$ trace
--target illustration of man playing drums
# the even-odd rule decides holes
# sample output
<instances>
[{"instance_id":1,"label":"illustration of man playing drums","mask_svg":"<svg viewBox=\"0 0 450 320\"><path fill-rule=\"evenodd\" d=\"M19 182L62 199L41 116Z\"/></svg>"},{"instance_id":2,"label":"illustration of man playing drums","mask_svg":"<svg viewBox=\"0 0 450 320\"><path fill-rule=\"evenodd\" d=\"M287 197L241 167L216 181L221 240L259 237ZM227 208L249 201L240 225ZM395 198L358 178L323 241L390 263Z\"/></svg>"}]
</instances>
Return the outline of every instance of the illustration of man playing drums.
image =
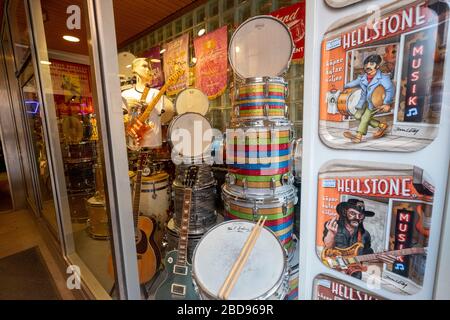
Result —
<instances>
[{"instance_id":1,"label":"illustration of man playing drums","mask_svg":"<svg viewBox=\"0 0 450 320\"><path fill-rule=\"evenodd\" d=\"M348 83L344 87L345 89L356 88L361 88L361 97L356 108L355 118L360 122L356 134L349 131L344 131L344 136L355 143L361 143L363 136L367 135L368 127L379 128L373 135L375 139L383 137L388 129L388 124L375 119L375 115L379 113L386 113L390 111L395 95L395 88L388 74L383 74L380 69L382 58L378 54L374 54L367 57L364 61L364 68L365 74L360 76L356 79ZM378 93L381 88L384 89L384 98L378 102L374 101L376 95L378 99L380 95Z\"/></svg>"}]
</instances>

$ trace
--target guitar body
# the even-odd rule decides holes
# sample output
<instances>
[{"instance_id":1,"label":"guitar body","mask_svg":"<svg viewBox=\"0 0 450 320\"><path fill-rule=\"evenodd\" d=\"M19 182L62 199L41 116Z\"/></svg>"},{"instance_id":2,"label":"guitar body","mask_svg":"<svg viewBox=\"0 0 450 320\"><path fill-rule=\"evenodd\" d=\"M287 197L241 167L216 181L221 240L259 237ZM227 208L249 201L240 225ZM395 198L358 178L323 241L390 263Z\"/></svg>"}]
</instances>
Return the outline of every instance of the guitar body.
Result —
<instances>
[{"instance_id":1,"label":"guitar body","mask_svg":"<svg viewBox=\"0 0 450 320\"><path fill-rule=\"evenodd\" d=\"M194 288L192 280L192 269L190 263L178 270L177 271L176 263L178 256L178 250L172 250L166 256L164 262L165 269L167 270L167 276L163 282L158 288L154 297L158 300L198 300L199 298Z\"/></svg>"},{"instance_id":2,"label":"guitar body","mask_svg":"<svg viewBox=\"0 0 450 320\"><path fill-rule=\"evenodd\" d=\"M359 242L358 242L347 248L337 248L339 247L331 248L327 248L322 251L321 258L324 263L325 264L330 267L333 267L328 264L329 258L334 259L338 257L349 258L357 256L360 249L363 248L363 244Z\"/></svg>"},{"instance_id":3,"label":"guitar body","mask_svg":"<svg viewBox=\"0 0 450 320\"><path fill-rule=\"evenodd\" d=\"M155 224L151 219L145 216L138 216L138 229L140 234L136 243L137 256L137 260L140 284L144 284L152 279L156 273L160 265L160 254L156 244L153 238L155 231ZM114 278L114 265L112 260L112 256L110 256L108 270L110 275Z\"/></svg>"}]
</instances>

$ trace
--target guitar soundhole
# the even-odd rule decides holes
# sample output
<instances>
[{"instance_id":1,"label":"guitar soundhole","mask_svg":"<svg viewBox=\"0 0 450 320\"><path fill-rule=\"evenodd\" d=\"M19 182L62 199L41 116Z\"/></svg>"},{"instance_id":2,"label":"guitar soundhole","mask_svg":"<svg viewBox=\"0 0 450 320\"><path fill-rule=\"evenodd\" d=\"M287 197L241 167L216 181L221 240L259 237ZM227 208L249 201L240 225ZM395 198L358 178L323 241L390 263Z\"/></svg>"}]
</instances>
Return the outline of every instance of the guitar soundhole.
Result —
<instances>
[{"instance_id":1,"label":"guitar soundhole","mask_svg":"<svg viewBox=\"0 0 450 320\"><path fill-rule=\"evenodd\" d=\"M143 254L147 251L148 245L148 240L145 233L141 230L139 230L140 234L139 240L136 244L137 253L139 254Z\"/></svg>"}]
</instances>

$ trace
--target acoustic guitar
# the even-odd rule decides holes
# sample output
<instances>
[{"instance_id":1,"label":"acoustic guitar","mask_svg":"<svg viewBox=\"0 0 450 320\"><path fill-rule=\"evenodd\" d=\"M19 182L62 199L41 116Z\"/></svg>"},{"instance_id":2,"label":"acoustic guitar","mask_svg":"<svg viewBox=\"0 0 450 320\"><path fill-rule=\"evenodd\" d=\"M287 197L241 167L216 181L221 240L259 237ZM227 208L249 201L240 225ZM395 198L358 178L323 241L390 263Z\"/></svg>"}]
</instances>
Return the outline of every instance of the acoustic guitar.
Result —
<instances>
[{"instance_id":1,"label":"acoustic guitar","mask_svg":"<svg viewBox=\"0 0 450 320\"><path fill-rule=\"evenodd\" d=\"M133 208L133 213L135 230L137 257L139 280L140 284L143 284L149 281L153 278L160 266L161 256L158 247L154 241L155 225L156 225L154 220L146 216L140 215L139 209L141 190L143 163L145 162L146 154L141 154L139 165L137 172L134 191ZM109 272L111 276L114 276L114 270L112 257L109 258Z\"/></svg>"},{"instance_id":2,"label":"acoustic guitar","mask_svg":"<svg viewBox=\"0 0 450 320\"><path fill-rule=\"evenodd\" d=\"M356 272L361 272L366 270L362 263L379 260L378 259L377 255L381 254L390 255L396 257L420 254L426 254L428 248L421 248L417 247L371 254L363 255L358 256L358 251L363 247L363 243L358 242L347 248L326 248L322 251L321 256L322 262L328 267L342 271L349 275L351 275Z\"/></svg>"},{"instance_id":3,"label":"acoustic guitar","mask_svg":"<svg viewBox=\"0 0 450 320\"><path fill-rule=\"evenodd\" d=\"M158 288L154 297L158 300L168 300L172 299L181 300L198 300L199 298L194 288L192 280L192 270L191 266L187 261L188 235L192 195L192 188L197 180L198 168L197 166L191 166L188 171L185 177L184 184L186 187L184 191L184 198L182 214L182 222L179 237L178 249L168 252L164 261L164 265L167 271L167 276L163 282Z\"/></svg>"},{"instance_id":4,"label":"acoustic guitar","mask_svg":"<svg viewBox=\"0 0 450 320\"><path fill-rule=\"evenodd\" d=\"M141 115L130 121L130 123L126 129L127 138L130 148L135 149L140 143L147 132L153 129L154 124L146 124L146 122L154 108L170 86L174 85L178 80L180 76L184 74L184 69L178 68L169 78L164 85L159 91L158 93L147 106ZM150 89L147 85L142 95L146 97Z\"/></svg>"}]
</instances>

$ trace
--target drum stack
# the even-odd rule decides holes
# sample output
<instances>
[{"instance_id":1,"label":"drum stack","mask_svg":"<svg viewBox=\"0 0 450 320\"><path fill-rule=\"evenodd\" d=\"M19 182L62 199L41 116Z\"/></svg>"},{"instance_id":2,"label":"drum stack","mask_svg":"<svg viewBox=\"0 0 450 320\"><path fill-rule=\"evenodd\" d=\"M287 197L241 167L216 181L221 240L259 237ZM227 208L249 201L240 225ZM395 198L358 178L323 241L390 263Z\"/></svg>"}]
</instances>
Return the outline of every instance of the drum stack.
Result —
<instances>
[{"instance_id":1,"label":"drum stack","mask_svg":"<svg viewBox=\"0 0 450 320\"><path fill-rule=\"evenodd\" d=\"M91 198L95 192L95 176L94 169L97 158L96 141L93 136L94 130L92 123L92 119L93 115L88 110L87 112L75 108L76 105L79 109L81 104L73 104L70 115L62 114L62 128L63 138L62 153L64 160L65 170L71 215L72 221L76 223L85 223L88 218L88 213L85 204L87 199Z\"/></svg>"},{"instance_id":2,"label":"drum stack","mask_svg":"<svg viewBox=\"0 0 450 320\"><path fill-rule=\"evenodd\" d=\"M208 112L209 104L207 96L199 90L194 88L190 88L179 92L175 102L175 108L178 115L172 120L168 129L168 138L172 148L171 157L176 165L175 178L172 186L174 205L174 212L173 219L168 222L166 236L167 250L172 250L177 248L179 236L179 231L182 227L183 200L185 187L184 181L191 165L196 165L198 169L197 179L193 189L188 235L188 261L190 262L195 246L201 238L210 228L216 224L217 216L215 207L217 182L214 177L211 165L213 161L211 154L212 146L212 126L204 116Z\"/></svg>"},{"instance_id":3,"label":"drum stack","mask_svg":"<svg viewBox=\"0 0 450 320\"><path fill-rule=\"evenodd\" d=\"M236 87L234 94L232 122L226 133L226 160L230 169L221 193L225 204L225 219L241 219L257 221L261 215L267 216L266 226L274 232L290 256L294 253L293 231L294 223L294 209L297 199L292 173L292 144L294 137L293 125L288 119L286 102L287 90L287 82L281 77L288 69L294 48L290 32L286 25L276 18L269 16L258 16L245 21L233 34L230 45L229 58L234 71L242 81ZM267 41L267 34L271 37L270 47Z\"/></svg>"}]
</instances>

